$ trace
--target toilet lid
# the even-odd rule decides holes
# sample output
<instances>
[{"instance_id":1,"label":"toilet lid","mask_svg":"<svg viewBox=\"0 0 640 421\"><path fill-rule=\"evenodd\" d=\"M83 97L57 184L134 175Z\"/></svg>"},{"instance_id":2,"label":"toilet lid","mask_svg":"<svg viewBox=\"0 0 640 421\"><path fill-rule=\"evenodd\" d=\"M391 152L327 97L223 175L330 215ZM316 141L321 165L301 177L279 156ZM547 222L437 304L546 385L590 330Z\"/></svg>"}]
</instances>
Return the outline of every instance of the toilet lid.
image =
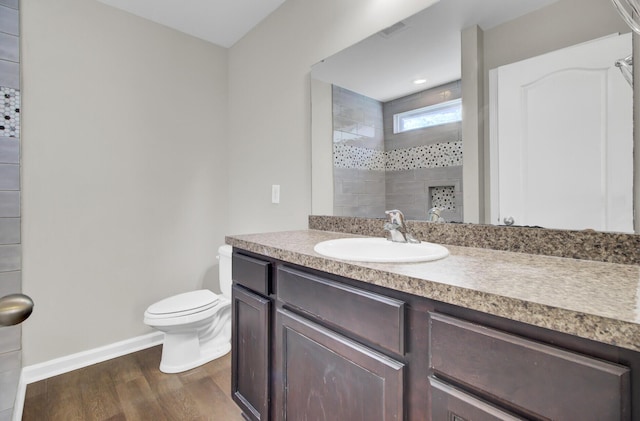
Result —
<instances>
[{"instance_id":1,"label":"toilet lid","mask_svg":"<svg viewBox=\"0 0 640 421\"><path fill-rule=\"evenodd\" d=\"M153 304L147 309L147 313L151 315L178 315L178 313L184 314L189 313L189 314L207 310L215 305L219 300L219 296L208 290L198 290L176 295L162 300Z\"/></svg>"}]
</instances>

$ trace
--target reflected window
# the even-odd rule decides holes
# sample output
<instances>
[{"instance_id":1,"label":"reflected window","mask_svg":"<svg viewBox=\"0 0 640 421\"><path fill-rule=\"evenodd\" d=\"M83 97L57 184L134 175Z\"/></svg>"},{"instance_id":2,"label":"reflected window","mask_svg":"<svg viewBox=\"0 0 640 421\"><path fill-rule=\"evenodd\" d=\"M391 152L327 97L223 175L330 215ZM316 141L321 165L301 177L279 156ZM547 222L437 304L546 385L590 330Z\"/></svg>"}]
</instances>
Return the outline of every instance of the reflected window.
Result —
<instances>
[{"instance_id":1,"label":"reflected window","mask_svg":"<svg viewBox=\"0 0 640 421\"><path fill-rule=\"evenodd\" d=\"M458 122L462 120L462 116L461 99L457 99L448 101L429 106L400 113L394 115L394 133L400 133L412 130L441 125L449 123Z\"/></svg>"}]
</instances>

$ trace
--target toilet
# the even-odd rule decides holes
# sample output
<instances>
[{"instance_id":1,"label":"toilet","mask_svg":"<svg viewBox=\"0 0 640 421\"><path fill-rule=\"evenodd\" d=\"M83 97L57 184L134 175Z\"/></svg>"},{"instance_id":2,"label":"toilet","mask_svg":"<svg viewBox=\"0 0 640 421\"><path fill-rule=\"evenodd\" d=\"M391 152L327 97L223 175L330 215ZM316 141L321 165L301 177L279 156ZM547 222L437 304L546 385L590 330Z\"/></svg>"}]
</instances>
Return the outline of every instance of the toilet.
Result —
<instances>
[{"instance_id":1,"label":"toilet","mask_svg":"<svg viewBox=\"0 0 640 421\"><path fill-rule=\"evenodd\" d=\"M194 368L227 354L231 348L231 246L224 245L219 248L219 272L221 295L216 294L209 290L205 289L183 293L162 300L150 305L144 314L144 323L149 326L165 333L160 366L160 371L167 373L179 373Z\"/></svg>"}]
</instances>

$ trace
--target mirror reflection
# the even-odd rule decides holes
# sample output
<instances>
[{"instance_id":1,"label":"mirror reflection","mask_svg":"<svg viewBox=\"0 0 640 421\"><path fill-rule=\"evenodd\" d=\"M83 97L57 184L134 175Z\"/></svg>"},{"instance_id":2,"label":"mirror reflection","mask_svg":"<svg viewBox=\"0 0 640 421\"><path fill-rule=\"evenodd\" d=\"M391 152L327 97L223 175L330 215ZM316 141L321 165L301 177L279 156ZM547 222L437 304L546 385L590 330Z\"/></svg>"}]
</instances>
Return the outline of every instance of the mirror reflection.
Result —
<instances>
[{"instance_id":1,"label":"mirror reflection","mask_svg":"<svg viewBox=\"0 0 640 421\"><path fill-rule=\"evenodd\" d=\"M431 7L315 65L312 70L312 94L313 214L383 218L385 209L400 208L409 219L426 220L430 208L438 207L447 222L509 223L554 228L611 230L632 232L632 142L632 90L614 62L631 54L631 32L608 0L508 1L441 0ZM623 38L615 60L605 58L607 70L571 73L566 70L585 67L572 62L526 81L501 83L499 93L524 92L527 104L524 122L507 139L519 139L515 146L499 146L497 126L514 118L498 118L498 108L514 108L498 93L495 74L513 64L547 56L568 57L568 49L601 38ZM621 88L621 99L584 108L585 101L603 79L610 80L599 94ZM611 115L623 125L617 132L600 134L602 127L610 127L613 121L592 118ZM570 91L552 96L562 81L570 81ZM514 208L501 209L500 197L518 203ZM501 194L502 180L511 180L511 192ZM511 167L515 175L500 175L499 170ZM605 162L603 150L611 157L625 162ZM575 206L588 218L574 218Z\"/></svg>"}]
</instances>

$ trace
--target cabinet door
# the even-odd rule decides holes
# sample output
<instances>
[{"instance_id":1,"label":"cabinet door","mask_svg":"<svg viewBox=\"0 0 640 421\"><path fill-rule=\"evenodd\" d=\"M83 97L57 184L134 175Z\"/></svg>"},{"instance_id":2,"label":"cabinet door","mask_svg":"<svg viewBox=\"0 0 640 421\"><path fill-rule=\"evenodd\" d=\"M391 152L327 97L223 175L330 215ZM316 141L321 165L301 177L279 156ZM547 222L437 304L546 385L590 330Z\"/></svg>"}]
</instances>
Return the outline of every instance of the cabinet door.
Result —
<instances>
[{"instance_id":1,"label":"cabinet door","mask_svg":"<svg viewBox=\"0 0 640 421\"><path fill-rule=\"evenodd\" d=\"M255 421L268 419L269 409L269 360L270 309L271 301L237 285L233 285L232 294L232 397L242 410L247 418Z\"/></svg>"},{"instance_id":2,"label":"cabinet door","mask_svg":"<svg viewBox=\"0 0 640 421\"><path fill-rule=\"evenodd\" d=\"M284 391L283 418L290 421L317 420L349 420L386 421L403 419L403 364L304 318L285 310L278 310L276 317L276 325L281 333L282 343L279 351L281 360Z\"/></svg>"}]
</instances>

